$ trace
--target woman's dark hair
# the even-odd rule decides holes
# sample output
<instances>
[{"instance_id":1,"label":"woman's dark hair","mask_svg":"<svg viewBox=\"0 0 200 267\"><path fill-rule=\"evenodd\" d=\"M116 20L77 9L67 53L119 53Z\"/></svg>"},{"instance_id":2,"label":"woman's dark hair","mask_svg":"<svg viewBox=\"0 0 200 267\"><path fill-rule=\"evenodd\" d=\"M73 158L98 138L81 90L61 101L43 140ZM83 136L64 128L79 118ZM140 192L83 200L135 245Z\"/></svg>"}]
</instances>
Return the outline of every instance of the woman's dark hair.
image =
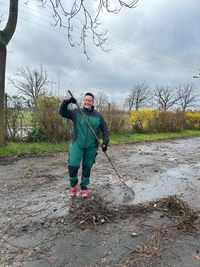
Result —
<instances>
[{"instance_id":1,"label":"woman's dark hair","mask_svg":"<svg viewBox=\"0 0 200 267\"><path fill-rule=\"evenodd\" d=\"M94 95L92 93L88 92L83 96L91 96L93 99L94 101Z\"/></svg>"}]
</instances>

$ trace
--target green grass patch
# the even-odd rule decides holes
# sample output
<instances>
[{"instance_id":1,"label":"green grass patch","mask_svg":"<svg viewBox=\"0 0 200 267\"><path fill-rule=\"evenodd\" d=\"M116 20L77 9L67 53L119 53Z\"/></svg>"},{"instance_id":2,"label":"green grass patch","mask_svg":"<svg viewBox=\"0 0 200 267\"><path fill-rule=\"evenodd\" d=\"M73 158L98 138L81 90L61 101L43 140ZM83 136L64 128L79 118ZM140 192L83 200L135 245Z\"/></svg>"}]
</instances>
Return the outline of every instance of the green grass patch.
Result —
<instances>
[{"instance_id":1,"label":"green grass patch","mask_svg":"<svg viewBox=\"0 0 200 267\"><path fill-rule=\"evenodd\" d=\"M51 153L62 152L67 150L69 145L69 142L61 142L57 144L49 143L50 142L32 143L21 143L9 142L5 147L1 147L0 150L0 157L22 156L37 155L47 155Z\"/></svg>"},{"instance_id":2,"label":"green grass patch","mask_svg":"<svg viewBox=\"0 0 200 267\"><path fill-rule=\"evenodd\" d=\"M47 155L51 153L64 152L68 150L69 146L69 142L62 142L55 144L47 142L35 143L20 143L10 142L4 147L0 147L0 157L24 156L35 155ZM110 144L112 145L128 143L144 142L149 141L155 141L159 140L172 139L190 137L200 136L200 130L185 130L179 133L174 132L172 133L161 133L143 134L133 133L135 134L112 135L110 138Z\"/></svg>"},{"instance_id":3,"label":"green grass patch","mask_svg":"<svg viewBox=\"0 0 200 267\"><path fill-rule=\"evenodd\" d=\"M163 133L157 133L141 134L137 133L120 135L113 135L111 136L110 145L115 144L130 143L139 142L152 141L170 139L180 138L189 137L200 136L200 130L185 130L181 132Z\"/></svg>"}]
</instances>

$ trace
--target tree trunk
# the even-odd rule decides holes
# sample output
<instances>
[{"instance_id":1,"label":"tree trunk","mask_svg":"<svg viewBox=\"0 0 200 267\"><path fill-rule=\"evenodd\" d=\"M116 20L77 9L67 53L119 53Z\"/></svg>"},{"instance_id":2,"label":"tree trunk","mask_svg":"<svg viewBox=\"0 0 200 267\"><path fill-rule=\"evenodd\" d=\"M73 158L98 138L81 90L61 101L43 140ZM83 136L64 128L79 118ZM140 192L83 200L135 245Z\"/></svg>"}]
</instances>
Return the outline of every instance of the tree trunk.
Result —
<instances>
[{"instance_id":1,"label":"tree trunk","mask_svg":"<svg viewBox=\"0 0 200 267\"><path fill-rule=\"evenodd\" d=\"M3 146L5 143L6 132L5 121L5 96L5 76L6 58L6 47L1 44L0 45L0 146Z\"/></svg>"},{"instance_id":2,"label":"tree trunk","mask_svg":"<svg viewBox=\"0 0 200 267\"><path fill-rule=\"evenodd\" d=\"M6 134L5 113L5 100L4 102L5 94L5 80L6 62L6 58L7 52L6 47L11 39L15 31L17 22L18 12L18 0L10 0L9 16L5 29L2 31L0 31L0 146L6 145L5 144Z\"/></svg>"}]
</instances>

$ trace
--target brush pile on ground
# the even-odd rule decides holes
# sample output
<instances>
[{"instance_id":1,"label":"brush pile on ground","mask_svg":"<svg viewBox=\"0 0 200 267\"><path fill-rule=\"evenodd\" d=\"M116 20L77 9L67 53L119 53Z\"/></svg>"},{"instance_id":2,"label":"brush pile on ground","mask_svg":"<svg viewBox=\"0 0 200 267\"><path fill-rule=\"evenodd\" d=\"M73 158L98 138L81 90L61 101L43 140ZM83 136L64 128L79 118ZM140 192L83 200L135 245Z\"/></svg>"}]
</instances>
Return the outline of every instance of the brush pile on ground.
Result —
<instances>
[{"instance_id":1,"label":"brush pile on ground","mask_svg":"<svg viewBox=\"0 0 200 267\"><path fill-rule=\"evenodd\" d=\"M151 212L155 210L160 211L164 216L168 216L176 227L182 231L193 231L196 227L194 222L198 217L198 212L191 209L189 205L182 200L176 196L172 196L158 200L159 201L152 202L136 205L131 206L127 205L112 208L108 208L106 204L101 197L97 195L93 195L85 199L79 199L77 198L72 200L70 208L70 214L72 219L79 224L91 225L91 224L95 226L102 223L109 222L115 218L128 218L132 216L137 217L144 216Z\"/></svg>"},{"instance_id":2,"label":"brush pile on ground","mask_svg":"<svg viewBox=\"0 0 200 267\"><path fill-rule=\"evenodd\" d=\"M108 208L101 197L97 195L89 197L85 199L77 198L72 200L69 213L74 221L80 225L89 226L96 226L103 223L109 222L116 218L123 219L129 218L134 215L134 218L144 216L156 210L162 213L162 216L168 216L172 221L172 225L182 232L191 232L197 229L196 223L196 219L198 219L198 212L191 209L189 205L182 200L176 196L172 196L158 200L159 201L152 202L136 205L131 206L127 205L112 208Z\"/></svg>"},{"instance_id":3,"label":"brush pile on ground","mask_svg":"<svg viewBox=\"0 0 200 267\"><path fill-rule=\"evenodd\" d=\"M154 264L158 264L161 259L164 252L168 246L173 245L176 239L184 233L191 234L200 235L200 219L198 215L198 211L191 209L189 205L176 196L169 196L171 197L164 198L158 201L151 204L153 208L161 212L161 216L166 216L171 219L171 224L164 225L161 227L155 227L153 233L151 240L144 244L139 245L132 249L129 260L128 258L125 262L119 264L118 266L128 267L133 266L154 266Z\"/></svg>"},{"instance_id":4,"label":"brush pile on ground","mask_svg":"<svg viewBox=\"0 0 200 267\"><path fill-rule=\"evenodd\" d=\"M75 222L80 226L85 227L98 226L96 225L102 224L106 222L109 222L114 218L115 214L115 210L108 209L105 205L101 197L95 195L95 197L93 196L84 199L78 198L72 199L71 206L69 211L71 219Z\"/></svg>"},{"instance_id":5,"label":"brush pile on ground","mask_svg":"<svg viewBox=\"0 0 200 267\"><path fill-rule=\"evenodd\" d=\"M70 214L70 218L76 223L81 226L86 228L94 227L101 224L110 222L116 219L127 219L132 217L130 216L138 217L145 216L154 209L152 203L140 204L132 206L126 205L118 207L109 207L100 196L94 195L84 199L82 198L73 198L71 204L69 212Z\"/></svg>"},{"instance_id":6,"label":"brush pile on ground","mask_svg":"<svg viewBox=\"0 0 200 267\"><path fill-rule=\"evenodd\" d=\"M133 266L153 266L153 264L158 263L161 258L166 248L174 243L176 239L184 233L199 233L200 229L200 221L198 216L198 212L190 208L190 206L182 200L176 196L172 196L161 199L158 201L141 204L133 206L123 206L116 208L109 209L101 198L97 196L89 197L91 198L73 200L71 204L70 211L71 219L80 226L84 228L88 228L95 227L103 223L108 223L118 219L123 219L140 218L142 219L150 213L154 211L160 212L160 217L167 216L171 221L165 225L153 227L152 238L145 243L132 248L130 253L130 257L125 261L117 263L117 266L122 266L126 267ZM142 228L146 226L141 223Z\"/></svg>"},{"instance_id":7,"label":"brush pile on ground","mask_svg":"<svg viewBox=\"0 0 200 267\"><path fill-rule=\"evenodd\" d=\"M185 202L176 196L170 196L170 197L162 199L157 203L158 207L159 208L171 219L173 223L172 226L176 228L177 231L184 232L193 232L199 229L200 225L199 217L198 215L198 211L191 209L189 205Z\"/></svg>"}]
</instances>

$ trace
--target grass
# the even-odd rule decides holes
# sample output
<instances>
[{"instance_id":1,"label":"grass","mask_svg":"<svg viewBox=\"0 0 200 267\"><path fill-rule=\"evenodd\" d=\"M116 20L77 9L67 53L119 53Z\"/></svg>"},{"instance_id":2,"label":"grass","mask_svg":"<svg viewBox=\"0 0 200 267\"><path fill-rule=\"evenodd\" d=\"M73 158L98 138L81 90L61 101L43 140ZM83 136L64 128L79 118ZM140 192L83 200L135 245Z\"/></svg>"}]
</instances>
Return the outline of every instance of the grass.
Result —
<instances>
[{"instance_id":1,"label":"grass","mask_svg":"<svg viewBox=\"0 0 200 267\"><path fill-rule=\"evenodd\" d=\"M4 147L0 147L0 157L24 156L35 155L47 155L51 153L62 152L66 152L69 146L69 142L62 142L55 144L47 142L35 143L20 143L10 142ZM143 134L133 133L135 134L112 135L110 138L110 144L113 145L128 143L144 142L149 141L155 141L159 140L172 139L190 137L200 136L200 130L185 130L179 133L173 132L175 133L159 133Z\"/></svg>"},{"instance_id":2,"label":"grass","mask_svg":"<svg viewBox=\"0 0 200 267\"><path fill-rule=\"evenodd\" d=\"M120 135L112 135L111 138L110 142L111 146L113 144L130 143L141 142L152 141L169 139L182 138L189 137L200 136L200 130L185 130L181 132L159 133L157 133L141 134L137 133Z\"/></svg>"},{"instance_id":3,"label":"grass","mask_svg":"<svg viewBox=\"0 0 200 267\"><path fill-rule=\"evenodd\" d=\"M49 153L53 153L66 151L69 145L69 142L61 142L57 144L49 143L50 142L32 143L20 143L10 142L4 147L0 147L0 157L20 156L39 155L48 155Z\"/></svg>"}]
</instances>

